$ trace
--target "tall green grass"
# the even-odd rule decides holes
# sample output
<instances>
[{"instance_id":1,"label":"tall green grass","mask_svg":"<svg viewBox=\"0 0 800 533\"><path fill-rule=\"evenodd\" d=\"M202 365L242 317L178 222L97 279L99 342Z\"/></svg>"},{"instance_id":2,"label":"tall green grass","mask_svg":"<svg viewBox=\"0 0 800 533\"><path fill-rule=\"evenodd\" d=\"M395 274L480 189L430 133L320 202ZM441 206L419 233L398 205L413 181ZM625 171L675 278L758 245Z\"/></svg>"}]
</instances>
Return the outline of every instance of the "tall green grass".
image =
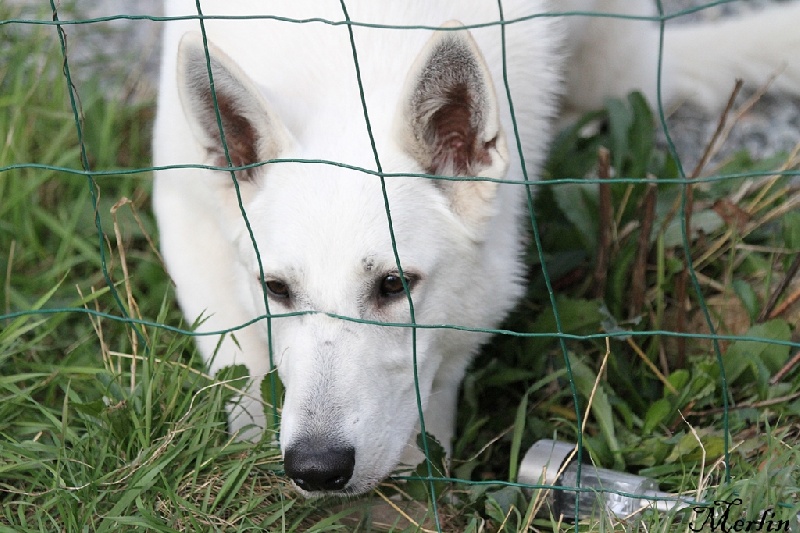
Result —
<instances>
[{"instance_id":1,"label":"tall green grass","mask_svg":"<svg viewBox=\"0 0 800 533\"><path fill-rule=\"evenodd\" d=\"M305 531L434 530L427 484L415 480L388 485L360 500L305 501L297 497L283 477L280 455L267 436L257 445L232 442L226 432L224 403L233 393L227 382L207 376L190 337L157 324L186 328L175 303L173 289L156 252L157 234L150 210L150 172L124 172L148 167L152 104L121 103L107 97L107 79L75 80L89 170L112 173L86 177L56 29L8 24L0 28L0 342L0 531ZM766 322L757 319L800 248L800 218L791 206L799 194L791 179L749 177L754 186L743 192L744 177L698 184L691 251L698 264L701 293L688 292L676 302L685 250L675 230L682 216L673 209L683 193L676 162L652 141L653 119L645 103L636 97L609 105L555 140L548 178L596 176L598 148L610 148L614 176L658 176L654 231L645 241L647 290L640 309L630 312L627 305L641 228L645 186L627 183L612 183L612 232L605 289L598 293L591 274L598 260L597 236L603 224L597 183L543 183L536 206L542 225L546 267L558 291L558 308L565 333L593 337L568 342L566 358L553 338L554 323L536 254L531 251L530 293L506 327L546 336L498 337L478 358L464 384L451 476L463 481L436 483L440 525L446 531L574 530L514 483L519 458L536 439L557 437L574 442L580 434L569 380L587 417L581 434L587 457L604 467L631 470L657 479L665 490L684 492L705 501L741 499L740 511L750 519L771 508L784 520L797 514L800 471L800 373L793 367L778 380L771 379L798 350L798 314L794 307ZM664 515L646 512L622 521L599 515L578 525L579 531L683 531L695 518L685 511ZM707 339L687 339L681 359L675 337L677 309L692 308L685 317L688 332L708 332L699 310L705 304L721 333L771 339L773 343L725 340L721 347L729 389L723 391L719 364ZM742 153L719 171L741 173L781 167L787 158L753 163ZM717 214L722 204L737 207L743 226ZM598 119L608 126L587 135L584 125ZM727 418L719 408L726 393L732 406ZM0 6L0 20L12 18L11 8ZM726 431L731 450L725 463ZM628 331L630 337L602 337Z\"/></svg>"}]
</instances>

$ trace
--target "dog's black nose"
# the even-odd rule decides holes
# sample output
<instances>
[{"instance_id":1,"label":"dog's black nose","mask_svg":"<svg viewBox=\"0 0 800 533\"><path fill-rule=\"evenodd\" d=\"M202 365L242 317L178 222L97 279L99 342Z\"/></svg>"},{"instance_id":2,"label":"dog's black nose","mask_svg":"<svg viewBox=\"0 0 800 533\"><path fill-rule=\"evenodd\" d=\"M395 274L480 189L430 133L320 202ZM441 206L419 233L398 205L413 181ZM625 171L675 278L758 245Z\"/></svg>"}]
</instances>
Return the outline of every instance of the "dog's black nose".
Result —
<instances>
[{"instance_id":1,"label":"dog's black nose","mask_svg":"<svg viewBox=\"0 0 800 533\"><path fill-rule=\"evenodd\" d=\"M355 451L353 447L343 446L319 439L307 438L294 443L287 448L284 455L284 469L286 473L296 484L300 488L306 491L337 491L343 489L352 476L355 463Z\"/></svg>"}]
</instances>

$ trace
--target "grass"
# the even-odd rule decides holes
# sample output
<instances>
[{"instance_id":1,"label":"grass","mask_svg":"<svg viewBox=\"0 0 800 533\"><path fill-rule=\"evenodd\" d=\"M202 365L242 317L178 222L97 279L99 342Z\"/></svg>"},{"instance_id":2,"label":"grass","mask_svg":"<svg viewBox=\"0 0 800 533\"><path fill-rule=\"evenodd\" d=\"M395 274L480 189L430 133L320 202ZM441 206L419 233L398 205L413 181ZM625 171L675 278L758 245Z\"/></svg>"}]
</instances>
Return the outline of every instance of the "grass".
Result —
<instances>
[{"instance_id":1,"label":"grass","mask_svg":"<svg viewBox=\"0 0 800 533\"><path fill-rule=\"evenodd\" d=\"M514 483L520 456L538 438L582 439L584 456L603 466L656 478L663 490L685 493L705 502L741 500L730 516L758 518L763 510L775 510L774 520L789 520L800 509L800 372L788 360L798 353L798 305L781 305L799 292L789 273L800 248L797 181L772 171L797 169L797 154L756 163L743 154L698 174L685 210L677 163L653 141L653 117L638 96L613 103L557 138L537 201L546 269L557 293L556 306L563 332L581 336L560 346L538 254L532 248L529 295L505 327L533 336L498 336L474 364L464 386L451 476L463 481L435 483L440 528L447 531L575 530L541 504L540 491L527 492ZM256 444L232 443L225 431L224 403L233 394L228 382L206 375L174 301L173 289L157 254L155 224L149 210L150 172L123 172L148 167L151 104L133 105L106 99L99 79L77 83L88 168L111 173L92 177L51 167L82 168L81 150L54 29L0 25L0 133L0 350L0 531L303 531L436 530L425 482L390 483L362 500L309 502L298 498L283 477L280 455L267 438ZM600 513L576 526L580 531L682 531L703 517L680 511L664 515L647 511L623 521ZM685 270L686 252L680 230L686 212L691 212L689 233L694 276ZM651 185L606 179L602 176L655 176ZM701 176L742 175L731 179L705 180ZM708 322L724 337L713 343ZM0 7L0 19L10 18L9 7ZM599 119L607 126L586 134ZM576 175L590 180L563 182ZM409 497L387 499L399 491Z\"/></svg>"}]
</instances>

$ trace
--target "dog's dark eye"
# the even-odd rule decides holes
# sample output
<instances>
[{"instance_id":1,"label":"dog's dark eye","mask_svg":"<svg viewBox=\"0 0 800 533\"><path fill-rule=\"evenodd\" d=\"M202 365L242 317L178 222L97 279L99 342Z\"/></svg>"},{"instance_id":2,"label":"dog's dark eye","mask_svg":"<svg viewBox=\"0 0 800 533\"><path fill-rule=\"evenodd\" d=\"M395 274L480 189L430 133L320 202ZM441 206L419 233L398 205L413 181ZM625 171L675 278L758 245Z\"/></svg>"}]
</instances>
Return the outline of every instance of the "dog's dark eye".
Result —
<instances>
[{"instance_id":1,"label":"dog's dark eye","mask_svg":"<svg viewBox=\"0 0 800 533\"><path fill-rule=\"evenodd\" d=\"M388 274L379 281L378 288L378 295L383 298L388 298L405 294L402 278L397 274ZM405 279L410 291L416 279L412 276L407 276Z\"/></svg>"},{"instance_id":2,"label":"dog's dark eye","mask_svg":"<svg viewBox=\"0 0 800 533\"><path fill-rule=\"evenodd\" d=\"M288 299L291 294L288 286L285 282L278 280L272 279L266 281L265 285L269 294L274 297L278 299Z\"/></svg>"}]
</instances>

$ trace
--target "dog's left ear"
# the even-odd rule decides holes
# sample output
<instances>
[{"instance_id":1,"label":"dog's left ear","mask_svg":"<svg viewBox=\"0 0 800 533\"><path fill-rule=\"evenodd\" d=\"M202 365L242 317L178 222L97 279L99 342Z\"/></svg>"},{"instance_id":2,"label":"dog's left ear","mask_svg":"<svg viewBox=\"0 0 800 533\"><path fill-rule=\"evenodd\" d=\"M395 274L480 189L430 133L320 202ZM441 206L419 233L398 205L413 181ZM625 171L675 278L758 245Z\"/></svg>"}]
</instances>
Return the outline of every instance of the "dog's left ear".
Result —
<instances>
[{"instance_id":1,"label":"dog's left ear","mask_svg":"<svg viewBox=\"0 0 800 533\"><path fill-rule=\"evenodd\" d=\"M497 99L488 67L472 36L456 22L449 22L433 35L412 66L406 80L395 124L397 139L401 147L415 159L427 173L446 176L504 178L508 167L508 149L500 123ZM471 224L478 224L490 215L498 183L486 181L456 181L438 180L437 184L448 194L453 210Z\"/></svg>"}]
</instances>

